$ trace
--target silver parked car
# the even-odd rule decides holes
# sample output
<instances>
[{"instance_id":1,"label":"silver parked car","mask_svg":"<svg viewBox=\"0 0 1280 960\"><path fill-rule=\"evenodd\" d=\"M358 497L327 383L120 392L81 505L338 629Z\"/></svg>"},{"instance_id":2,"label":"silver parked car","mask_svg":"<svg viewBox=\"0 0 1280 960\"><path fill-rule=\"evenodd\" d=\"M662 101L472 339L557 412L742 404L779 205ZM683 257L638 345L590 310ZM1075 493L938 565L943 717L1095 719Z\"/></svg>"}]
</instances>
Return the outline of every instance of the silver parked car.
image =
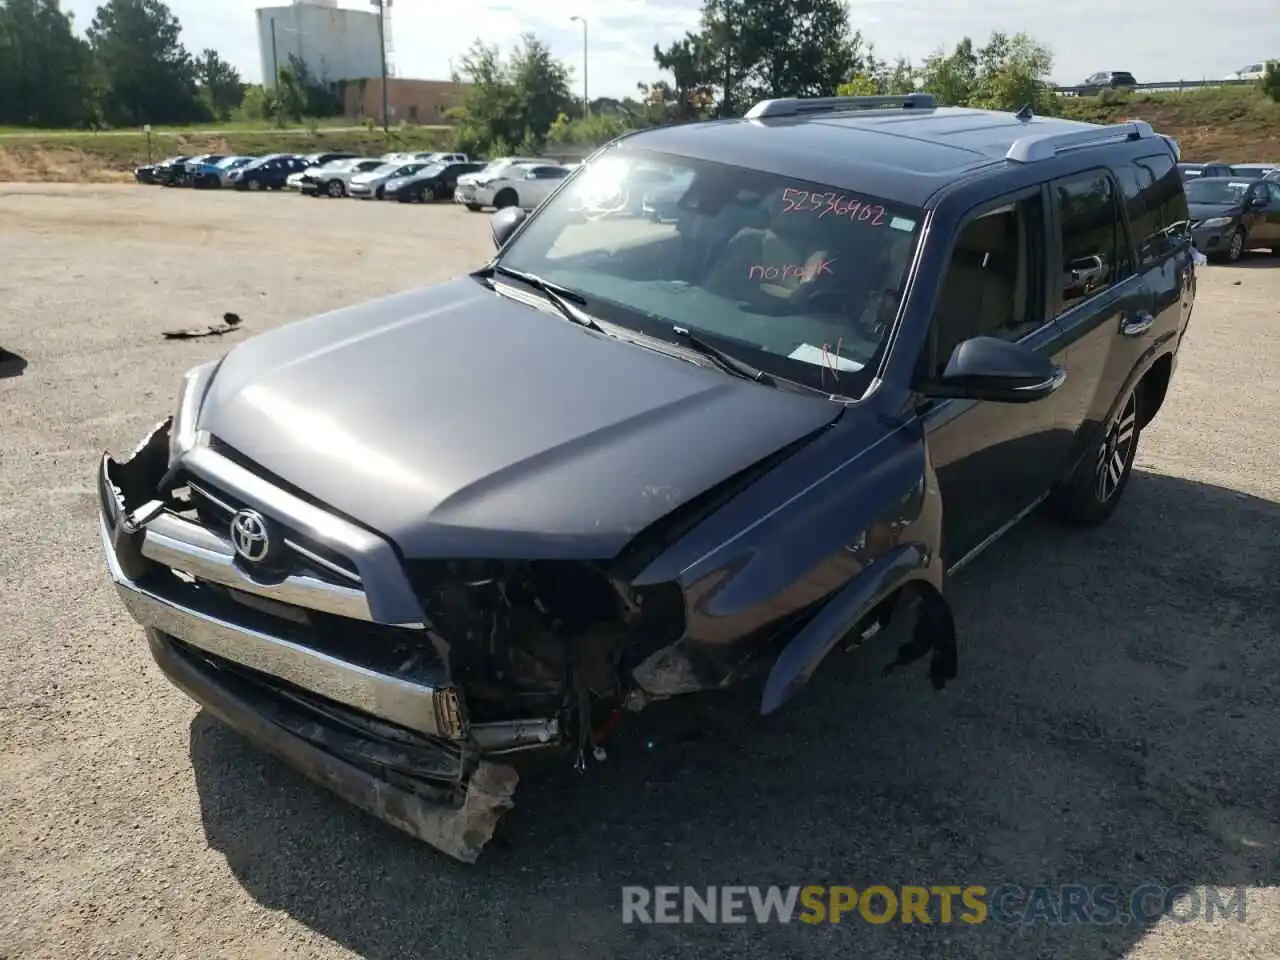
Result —
<instances>
[{"instance_id":1,"label":"silver parked car","mask_svg":"<svg viewBox=\"0 0 1280 960\"><path fill-rule=\"evenodd\" d=\"M384 187L389 180L414 174L429 164L421 162L410 163L385 163L367 172L355 175L350 179L347 191L350 197L361 199L382 199Z\"/></svg>"},{"instance_id":2,"label":"silver parked car","mask_svg":"<svg viewBox=\"0 0 1280 960\"><path fill-rule=\"evenodd\" d=\"M298 188L303 195L324 196L339 198L347 195L349 185L353 177L372 171L384 165L384 161L377 158L354 158L335 161L328 164L303 171L300 179Z\"/></svg>"}]
</instances>

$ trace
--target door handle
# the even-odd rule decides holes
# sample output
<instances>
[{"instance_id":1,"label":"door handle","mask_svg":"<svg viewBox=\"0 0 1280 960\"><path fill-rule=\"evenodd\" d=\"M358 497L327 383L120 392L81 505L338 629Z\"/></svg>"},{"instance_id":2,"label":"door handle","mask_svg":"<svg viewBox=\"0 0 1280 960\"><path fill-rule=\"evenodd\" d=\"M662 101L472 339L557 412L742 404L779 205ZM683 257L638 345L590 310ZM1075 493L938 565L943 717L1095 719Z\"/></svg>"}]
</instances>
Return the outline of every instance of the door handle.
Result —
<instances>
[{"instance_id":1,"label":"door handle","mask_svg":"<svg viewBox=\"0 0 1280 960\"><path fill-rule=\"evenodd\" d=\"M1155 321L1155 317L1150 312L1143 310L1123 318L1121 326L1121 335L1133 337L1143 335L1151 328Z\"/></svg>"}]
</instances>

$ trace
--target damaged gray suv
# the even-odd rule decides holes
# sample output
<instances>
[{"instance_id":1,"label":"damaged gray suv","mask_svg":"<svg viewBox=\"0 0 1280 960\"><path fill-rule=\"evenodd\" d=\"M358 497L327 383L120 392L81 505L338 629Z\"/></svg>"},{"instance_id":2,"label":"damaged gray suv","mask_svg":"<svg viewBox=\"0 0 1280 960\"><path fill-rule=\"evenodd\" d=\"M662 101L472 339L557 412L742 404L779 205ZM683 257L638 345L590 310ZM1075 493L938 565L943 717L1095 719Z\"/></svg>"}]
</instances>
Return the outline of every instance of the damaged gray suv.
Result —
<instances>
[{"instance_id":1,"label":"damaged gray suv","mask_svg":"<svg viewBox=\"0 0 1280 960\"><path fill-rule=\"evenodd\" d=\"M277 328L188 373L176 409L127 460L100 463L101 529L110 574L164 674L214 715L355 804L461 860L474 860L510 806L522 763L553 751L584 768L622 717L662 699L759 680L762 714L793 698L836 646L850 647L909 613L895 665L925 658L935 688L957 675L956 635L945 597L946 579L1039 504L1077 526L1105 522L1127 487L1141 433L1163 405L1196 292L1186 202L1171 146L1142 122L1103 126L936 106L926 94L903 97L765 101L743 119L649 130L614 141L577 170L531 215L512 207L493 215L496 256L469 276ZM664 216L648 213L661 191Z\"/></svg>"}]
</instances>

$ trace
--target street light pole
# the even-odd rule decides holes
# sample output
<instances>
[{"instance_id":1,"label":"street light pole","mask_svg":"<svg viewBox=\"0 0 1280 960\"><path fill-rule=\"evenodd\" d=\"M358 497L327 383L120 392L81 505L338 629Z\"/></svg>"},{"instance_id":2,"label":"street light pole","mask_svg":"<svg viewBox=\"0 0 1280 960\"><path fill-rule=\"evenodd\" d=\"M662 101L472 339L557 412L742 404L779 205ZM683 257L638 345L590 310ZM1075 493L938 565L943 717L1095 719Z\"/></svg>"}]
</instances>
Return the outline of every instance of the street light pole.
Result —
<instances>
[{"instance_id":1,"label":"street light pole","mask_svg":"<svg viewBox=\"0 0 1280 960\"><path fill-rule=\"evenodd\" d=\"M588 20L584 17L575 15L570 18L572 22L580 22L582 26L583 42L583 96L584 118L589 117L590 113L590 106L588 84Z\"/></svg>"},{"instance_id":2,"label":"street light pole","mask_svg":"<svg viewBox=\"0 0 1280 960\"><path fill-rule=\"evenodd\" d=\"M384 134L389 132L389 122L386 49L385 34L385 6L389 0L375 0L378 10L378 27L381 63L382 118Z\"/></svg>"}]
</instances>

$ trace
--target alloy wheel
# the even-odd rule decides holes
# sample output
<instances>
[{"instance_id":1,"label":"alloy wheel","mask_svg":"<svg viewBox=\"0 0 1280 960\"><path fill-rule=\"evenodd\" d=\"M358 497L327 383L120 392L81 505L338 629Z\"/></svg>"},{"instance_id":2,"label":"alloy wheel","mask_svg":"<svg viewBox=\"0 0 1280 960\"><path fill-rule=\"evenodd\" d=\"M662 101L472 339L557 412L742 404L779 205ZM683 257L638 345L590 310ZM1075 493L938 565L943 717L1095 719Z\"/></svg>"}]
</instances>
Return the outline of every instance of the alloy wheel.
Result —
<instances>
[{"instance_id":1,"label":"alloy wheel","mask_svg":"<svg viewBox=\"0 0 1280 960\"><path fill-rule=\"evenodd\" d=\"M333 180L328 185L328 193L330 197L339 198L343 195L344 190L342 182L338 180Z\"/></svg>"},{"instance_id":2,"label":"alloy wheel","mask_svg":"<svg viewBox=\"0 0 1280 960\"><path fill-rule=\"evenodd\" d=\"M1244 242L1244 236L1240 231L1236 231L1232 236L1229 247L1229 259L1233 261L1238 260L1241 256L1243 252Z\"/></svg>"},{"instance_id":3,"label":"alloy wheel","mask_svg":"<svg viewBox=\"0 0 1280 960\"><path fill-rule=\"evenodd\" d=\"M255 180L250 180L248 184L248 188L252 191L260 190L262 185L259 181Z\"/></svg>"},{"instance_id":4,"label":"alloy wheel","mask_svg":"<svg viewBox=\"0 0 1280 960\"><path fill-rule=\"evenodd\" d=\"M1107 503L1120 486L1136 437L1137 404L1136 391L1130 393L1117 417L1113 419L1100 446L1095 471L1095 495L1099 503Z\"/></svg>"}]
</instances>

